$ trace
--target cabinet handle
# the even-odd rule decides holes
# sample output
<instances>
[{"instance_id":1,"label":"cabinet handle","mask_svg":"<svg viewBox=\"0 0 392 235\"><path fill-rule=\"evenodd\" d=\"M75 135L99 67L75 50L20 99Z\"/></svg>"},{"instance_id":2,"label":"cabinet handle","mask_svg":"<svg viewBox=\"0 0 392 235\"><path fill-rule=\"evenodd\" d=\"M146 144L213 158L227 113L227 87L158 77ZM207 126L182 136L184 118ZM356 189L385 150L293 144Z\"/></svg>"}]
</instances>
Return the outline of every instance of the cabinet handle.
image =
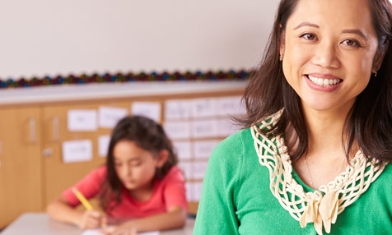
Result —
<instances>
[{"instance_id":1,"label":"cabinet handle","mask_svg":"<svg viewBox=\"0 0 392 235\"><path fill-rule=\"evenodd\" d=\"M36 141L36 120L34 118L30 118L29 122L30 130L30 141L31 143L35 143Z\"/></svg>"},{"instance_id":2,"label":"cabinet handle","mask_svg":"<svg viewBox=\"0 0 392 235\"><path fill-rule=\"evenodd\" d=\"M59 139L59 117L55 116L57 117L53 117L53 121L52 119L53 125L53 139L54 141L58 141Z\"/></svg>"},{"instance_id":3,"label":"cabinet handle","mask_svg":"<svg viewBox=\"0 0 392 235\"><path fill-rule=\"evenodd\" d=\"M49 157L52 156L53 152L51 148L47 148L43 150L43 154L45 157Z\"/></svg>"}]
</instances>

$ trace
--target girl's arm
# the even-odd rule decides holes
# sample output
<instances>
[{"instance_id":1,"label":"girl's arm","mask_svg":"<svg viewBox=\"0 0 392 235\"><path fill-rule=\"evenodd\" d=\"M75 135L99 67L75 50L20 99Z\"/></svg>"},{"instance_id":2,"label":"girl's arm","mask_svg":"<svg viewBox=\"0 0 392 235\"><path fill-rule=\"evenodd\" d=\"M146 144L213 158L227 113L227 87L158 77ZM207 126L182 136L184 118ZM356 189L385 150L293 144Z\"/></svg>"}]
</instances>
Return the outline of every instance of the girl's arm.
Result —
<instances>
[{"instance_id":1,"label":"girl's arm","mask_svg":"<svg viewBox=\"0 0 392 235\"><path fill-rule=\"evenodd\" d=\"M62 198L58 198L52 202L47 206L47 212L51 218L60 221L73 224L77 226L82 229L87 229L99 227L103 219L103 215L98 211L92 210L80 211L68 205L66 201Z\"/></svg>"},{"instance_id":2,"label":"girl's arm","mask_svg":"<svg viewBox=\"0 0 392 235\"><path fill-rule=\"evenodd\" d=\"M163 213L143 218L129 220L129 221L125 222L118 226L112 226L102 229L107 234L116 234L122 231L132 231L134 230L138 232L175 229L185 226L187 213L185 209L180 206L174 206L169 208L168 212Z\"/></svg>"},{"instance_id":3,"label":"girl's arm","mask_svg":"<svg viewBox=\"0 0 392 235\"><path fill-rule=\"evenodd\" d=\"M106 167L100 167L87 174L86 176L73 186L67 189L63 192L59 198L51 202L47 207L47 212L51 218L60 221L70 223L76 225L82 229L95 228L99 226L103 216L101 212L93 210L79 211L81 210L76 209L76 206L80 205L80 201L75 194L73 190L74 187L78 189L87 199L94 198L98 194L103 181L106 174Z\"/></svg>"}]
</instances>

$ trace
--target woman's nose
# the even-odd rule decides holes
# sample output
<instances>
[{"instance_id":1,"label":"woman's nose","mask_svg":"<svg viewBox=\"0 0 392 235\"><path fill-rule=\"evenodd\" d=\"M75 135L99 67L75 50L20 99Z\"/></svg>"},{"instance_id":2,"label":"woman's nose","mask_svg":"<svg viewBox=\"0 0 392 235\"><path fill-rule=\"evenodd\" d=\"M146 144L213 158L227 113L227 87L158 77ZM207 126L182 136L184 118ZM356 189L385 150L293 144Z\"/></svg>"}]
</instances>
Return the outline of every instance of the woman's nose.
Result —
<instances>
[{"instance_id":1,"label":"woman's nose","mask_svg":"<svg viewBox=\"0 0 392 235\"><path fill-rule=\"evenodd\" d=\"M326 68L337 68L340 66L339 53L336 47L332 42L326 41L321 41L317 46L314 51L314 55L312 60L313 64Z\"/></svg>"}]
</instances>

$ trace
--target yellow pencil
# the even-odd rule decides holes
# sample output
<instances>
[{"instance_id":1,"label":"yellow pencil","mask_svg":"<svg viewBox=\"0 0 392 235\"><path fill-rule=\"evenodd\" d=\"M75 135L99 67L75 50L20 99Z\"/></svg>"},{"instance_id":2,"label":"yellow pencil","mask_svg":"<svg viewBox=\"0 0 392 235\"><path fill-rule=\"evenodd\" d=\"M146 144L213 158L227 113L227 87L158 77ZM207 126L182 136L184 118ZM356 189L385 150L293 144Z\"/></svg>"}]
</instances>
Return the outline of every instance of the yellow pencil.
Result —
<instances>
[{"instance_id":1,"label":"yellow pencil","mask_svg":"<svg viewBox=\"0 0 392 235\"><path fill-rule=\"evenodd\" d=\"M72 190L75 194L76 196L83 205L87 210L92 210L93 208L86 198L83 195L83 194L78 191L77 188L73 187Z\"/></svg>"},{"instance_id":2,"label":"yellow pencil","mask_svg":"<svg viewBox=\"0 0 392 235\"><path fill-rule=\"evenodd\" d=\"M88 201L83 195L80 191L78 191L76 187L73 187L72 190L76 196L83 205L87 210L92 210L93 208L92 206ZM106 227L106 222L105 220L101 220L101 227Z\"/></svg>"}]
</instances>

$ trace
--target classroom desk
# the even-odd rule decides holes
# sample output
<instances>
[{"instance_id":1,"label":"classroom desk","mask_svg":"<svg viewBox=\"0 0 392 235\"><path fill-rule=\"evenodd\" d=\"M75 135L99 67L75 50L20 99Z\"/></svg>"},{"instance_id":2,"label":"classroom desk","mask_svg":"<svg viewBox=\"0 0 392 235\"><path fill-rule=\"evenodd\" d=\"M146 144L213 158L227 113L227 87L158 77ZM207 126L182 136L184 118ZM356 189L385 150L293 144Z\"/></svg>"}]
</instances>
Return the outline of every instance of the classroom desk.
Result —
<instances>
[{"instance_id":1,"label":"classroom desk","mask_svg":"<svg viewBox=\"0 0 392 235\"><path fill-rule=\"evenodd\" d=\"M82 230L72 225L55 221L49 218L49 216L45 213L25 213L16 220L0 233L2 235L66 235L82 235ZM192 235L193 231L194 223L194 219L187 219L186 226L182 229L171 230L165 231L160 232L160 235Z\"/></svg>"}]
</instances>

